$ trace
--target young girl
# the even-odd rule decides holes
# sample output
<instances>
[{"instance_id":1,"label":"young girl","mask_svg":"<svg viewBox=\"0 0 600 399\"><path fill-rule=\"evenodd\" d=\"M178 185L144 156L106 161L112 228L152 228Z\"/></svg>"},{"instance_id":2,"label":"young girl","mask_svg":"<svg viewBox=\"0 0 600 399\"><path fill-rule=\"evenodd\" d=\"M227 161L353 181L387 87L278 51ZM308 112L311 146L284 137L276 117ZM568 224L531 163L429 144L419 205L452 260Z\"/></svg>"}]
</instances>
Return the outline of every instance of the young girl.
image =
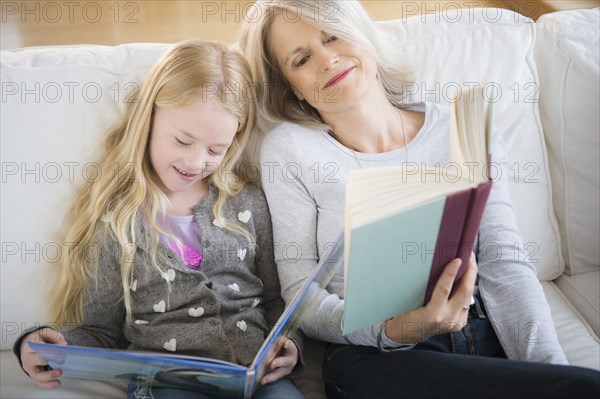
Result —
<instances>
[{"instance_id":1,"label":"young girl","mask_svg":"<svg viewBox=\"0 0 600 399\"><path fill-rule=\"evenodd\" d=\"M41 388L59 386L60 369L47 370L45 362L28 347L27 341L151 351L168 351L223 360L249 365L284 307L274 260L270 217L263 194L234 173L255 120L255 108L246 91L252 86L249 68L242 56L215 42L187 41L176 45L157 63L121 122L106 138L99 176L82 188L68 214L64 241L68 254L61 261L50 303L51 319L60 327L77 326L62 333L45 327L26 334L14 347L25 371ZM280 379L295 369L299 351L293 341L286 341L281 355L273 360L254 397L302 397L290 379ZM130 386L129 397L206 397L198 392Z\"/></svg>"},{"instance_id":2,"label":"young girl","mask_svg":"<svg viewBox=\"0 0 600 399\"><path fill-rule=\"evenodd\" d=\"M240 44L253 70L254 78L259 87L268 87L258 99L266 116L281 123L264 140L261 155L262 165L296 165L282 173L263 175L263 185L273 219L274 240L281 246L294 242L300 257L276 256L285 300L291 299L306 280L325 251L334 243L344 224L345 181L352 169L411 163L415 165L446 165L449 161L450 108L436 103L403 104L404 92L411 80L410 56L395 57L395 49L382 43L371 20L358 1L264 0L250 10ZM322 292L316 310L303 319L302 330L310 337L329 342L323 373L329 398L538 397L592 396L600 391L600 372L569 366L558 340L548 305L534 269L522 252L513 257L515 248L523 248L507 186L507 164L500 135L494 135L493 158L504 170L503 179L495 182L482 220L476 252L478 265L471 264L454 293L450 294L459 263L450 262L436 286L431 300L424 306L344 336L340 328L344 306L344 277L342 268ZM535 339L512 339L512 326L536 326ZM328 165L329 178L315 178L314 165ZM502 256L492 260L483 250L492 243Z\"/></svg>"}]
</instances>

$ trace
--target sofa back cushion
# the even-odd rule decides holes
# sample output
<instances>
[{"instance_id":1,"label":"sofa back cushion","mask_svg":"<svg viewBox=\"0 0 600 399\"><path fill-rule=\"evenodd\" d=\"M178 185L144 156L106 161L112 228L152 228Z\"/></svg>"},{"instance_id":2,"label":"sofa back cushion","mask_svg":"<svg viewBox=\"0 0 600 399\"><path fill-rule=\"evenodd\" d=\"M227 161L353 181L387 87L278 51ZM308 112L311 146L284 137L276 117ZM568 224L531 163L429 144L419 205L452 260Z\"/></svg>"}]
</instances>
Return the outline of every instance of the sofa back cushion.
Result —
<instances>
[{"instance_id":1,"label":"sofa back cushion","mask_svg":"<svg viewBox=\"0 0 600 399\"><path fill-rule=\"evenodd\" d=\"M535 54L540 80L540 109L548 150L553 187L554 206L561 231L563 253L568 273L573 275L600 269L600 113L598 109L600 100L600 8L590 9L558 12L542 16L536 25L537 35Z\"/></svg>"}]
</instances>

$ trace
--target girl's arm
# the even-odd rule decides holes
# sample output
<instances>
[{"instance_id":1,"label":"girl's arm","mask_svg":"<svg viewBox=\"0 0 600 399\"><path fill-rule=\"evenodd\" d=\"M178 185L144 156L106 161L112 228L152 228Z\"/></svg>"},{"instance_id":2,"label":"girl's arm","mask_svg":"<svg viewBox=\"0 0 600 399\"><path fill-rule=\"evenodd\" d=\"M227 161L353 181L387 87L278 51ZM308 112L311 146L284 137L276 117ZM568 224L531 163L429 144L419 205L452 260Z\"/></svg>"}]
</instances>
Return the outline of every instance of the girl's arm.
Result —
<instances>
[{"instance_id":1,"label":"girl's arm","mask_svg":"<svg viewBox=\"0 0 600 399\"><path fill-rule=\"evenodd\" d=\"M84 306L83 323L78 326L69 326L63 333L49 326L35 328L24 332L14 345L13 350L23 369L41 388L53 388L60 385L59 377L63 374L60 369L49 370L45 361L32 351L26 342L50 343L55 344L115 348L124 348L127 344L122 333L122 327L124 319L124 310L119 269L119 251L113 241L91 243L88 247L98 250L88 252L97 256L98 264L98 271L97 280L88 282L84 295Z\"/></svg>"},{"instance_id":2,"label":"girl's arm","mask_svg":"<svg viewBox=\"0 0 600 399\"><path fill-rule=\"evenodd\" d=\"M83 318L82 324L64 332L66 340L70 345L125 349L128 344L123 335L123 327L125 319L125 309L123 299L123 291L120 272L120 258L121 250L110 232L101 235L97 234L96 242L89 244L91 257L97 257L98 270L96 279L91 278L88 282L84 295Z\"/></svg>"}]
</instances>

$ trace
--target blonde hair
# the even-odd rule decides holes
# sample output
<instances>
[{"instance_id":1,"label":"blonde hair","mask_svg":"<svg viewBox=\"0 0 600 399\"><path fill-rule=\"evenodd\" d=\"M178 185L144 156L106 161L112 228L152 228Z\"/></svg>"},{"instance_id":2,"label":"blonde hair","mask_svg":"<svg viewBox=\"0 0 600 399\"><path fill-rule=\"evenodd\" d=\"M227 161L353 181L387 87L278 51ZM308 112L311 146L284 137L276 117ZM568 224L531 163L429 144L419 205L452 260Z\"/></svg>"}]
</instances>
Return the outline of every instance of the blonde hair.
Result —
<instances>
[{"instance_id":1,"label":"blonde hair","mask_svg":"<svg viewBox=\"0 0 600 399\"><path fill-rule=\"evenodd\" d=\"M413 63L395 48L387 44L369 16L358 1L342 0L329 0L325 1L303 0L280 1L274 0L259 0L248 11L243 24L240 42L240 46L251 67L255 83L258 89L258 99L259 109L265 117L275 122L287 121L319 128L329 128L323 122L317 110L307 102L299 100L294 94L293 88L282 73L271 48L270 38L272 23L277 16L282 16L293 23L294 18L302 18L322 31L358 45L368 52L375 58L377 65L377 75L391 104L399 104L404 100L406 88L412 83L415 72Z\"/></svg>"},{"instance_id":2,"label":"blonde hair","mask_svg":"<svg viewBox=\"0 0 600 399\"><path fill-rule=\"evenodd\" d=\"M83 322L83 295L91 280L97 278L98 260L86 259L86 246L106 239L108 234L114 236L120 248L120 271L127 318L131 317L130 283L133 270L133 257L135 253L136 232L140 231L135 218L140 216L148 228L149 246L153 266L160 270L156 257L159 241L159 233L166 233L157 222L157 214L166 212L168 200L155 180L148 152L152 115L155 107L169 108L186 106L201 98L214 98L239 121L238 131L219 168L206 179L218 189L218 197L212 211L217 222L225 228L243 235L253 249L255 244L252 236L242 227L224 219L222 210L227 198L240 192L247 181L233 173L256 119L255 102L247 100L248 90L253 89L249 66L241 54L230 50L223 44L205 41L184 41L173 46L155 65L120 122L108 135L104 144L104 153L99 159L98 175L83 186L66 216L65 250L57 269L57 279L50 298L50 317L59 327Z\"/></svg>"}]
</instances>

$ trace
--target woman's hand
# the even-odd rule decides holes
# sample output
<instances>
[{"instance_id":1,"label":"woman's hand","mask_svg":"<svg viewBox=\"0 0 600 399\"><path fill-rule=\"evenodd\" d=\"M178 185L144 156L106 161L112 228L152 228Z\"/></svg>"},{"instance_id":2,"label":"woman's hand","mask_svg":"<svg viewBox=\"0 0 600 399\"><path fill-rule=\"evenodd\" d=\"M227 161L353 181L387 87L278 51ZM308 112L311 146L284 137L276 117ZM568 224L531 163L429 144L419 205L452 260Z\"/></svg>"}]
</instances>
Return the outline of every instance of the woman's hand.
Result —
<instances>
[{"instance_id":1,"label":"woman's hand","mask_svg":"<svg viewBox=\"0 0 600 399\"><path fill-rule=\"evenodd\" d=\"M268 373L261 379L260 383L264 385L275 381L291 373L298 361L298 349L293 341L286 338L285 339L280 355L274 358L270 363Z\"/></svg>"},{"instance_id":2,"label":"woman's hand","mask_svg":"<svg viewBox=\"0 0 600 399\"><path fill-rule=\"evenodd\" d=\"M456 290L452 293L453 282L461 264L460 259L454 259L444 269L435 287L430 301L425 306L397 316L391 319L386 323L385 332L388 337L396 342L407 343L416 343L421 342L432 336L443 333L460 331L467 324L468 310L472 297L477 274L477 266L475 260L471 261Z\"/></svg>"},{"instance_id":3,"label":"woman's hand","mask_svg":"<svg viewBox=\"0 0 600 399\"><path fill-rule=\"evenodd\" d=\"M24 337L20 347L21 355L21 360L24 371L42 388L53 388L61 385L58 379L62 374L62 370L59 369L47 370L47 363L32 350L27 344L27 342L44 343L67 345L65 338L60 332L50 328L43 328L30 333Z\"/></svg>"}]
</instances>

